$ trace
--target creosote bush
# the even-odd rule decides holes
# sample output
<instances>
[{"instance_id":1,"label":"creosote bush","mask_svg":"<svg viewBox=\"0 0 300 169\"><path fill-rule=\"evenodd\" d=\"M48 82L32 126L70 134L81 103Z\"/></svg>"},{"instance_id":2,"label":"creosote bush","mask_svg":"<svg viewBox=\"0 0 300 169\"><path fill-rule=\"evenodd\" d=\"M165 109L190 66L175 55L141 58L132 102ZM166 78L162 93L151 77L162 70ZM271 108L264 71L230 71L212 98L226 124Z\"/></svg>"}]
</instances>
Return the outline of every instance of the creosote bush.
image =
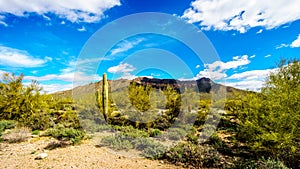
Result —
<instances>
[{"instance_id":1,"label":"creosote bush","mask_svg":"<svg viewBox=\"0 0 300 169\"><path fill-rule=\"evenodd\" d=\"M208 145L197 145L190 142L183 142L185 143L180 143L166 152L165 157L167 160L171 162L176 164L180 164L186 167L193 168L221 167L220 160L221 162L220 155L217 150L216 150L212 147Z\"/></svg>"},{"instance_id":2,"label":"creosote bush","mask_svg":"<svg viewBox=\"0 0 300 169\"><path fill-rule=\"evenodd\" d=\"M51 136L61 141L70 141L72 145L80 143L85 137L85 133L82 131L77 129L71 128L66 128L63 126L56 126L56 127L52 129L48 129L45 133L44 135L47 136Z\"/></svg>"}]
</instances>

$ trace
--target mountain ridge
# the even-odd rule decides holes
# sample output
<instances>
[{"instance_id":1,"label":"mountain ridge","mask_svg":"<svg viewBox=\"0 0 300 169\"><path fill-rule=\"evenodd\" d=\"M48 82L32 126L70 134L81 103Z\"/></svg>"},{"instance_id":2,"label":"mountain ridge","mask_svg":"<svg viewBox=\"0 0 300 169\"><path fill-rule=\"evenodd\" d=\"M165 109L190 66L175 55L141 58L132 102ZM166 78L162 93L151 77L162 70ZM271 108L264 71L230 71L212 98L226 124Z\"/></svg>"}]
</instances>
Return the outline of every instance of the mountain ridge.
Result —
<instances>
[{"instance_id":1,"label":"mountain ridge","mask_svg":"<svg viewBox=\"0 0 300 169\"><path fill-rule=\"evenodd\" d=\"M238 92L242 92L245 90L238 89L230 86L226 86L221 84L216 83L209 78L205 77L200 78L196 80L187 80L165 79L153 78L143 77L138 77L132 80L124 79L108 80L111 92L115 92L124 88L134 82L140 85L150 85L150 86L158 89L162 89L166 87L167 86L171 86L180 93L186 91L184 90L193 88L196 92L205 93L209 93L213 91L223 90L227 92L228 93ZM102 80L99 81L87 84L82 86L78 86L72 89L61 91L52 94L54 95L64 97L72 97L73 94L78 95L86 93L93 93L100 89L102 85Z\"/></svg>"}]
</instances>

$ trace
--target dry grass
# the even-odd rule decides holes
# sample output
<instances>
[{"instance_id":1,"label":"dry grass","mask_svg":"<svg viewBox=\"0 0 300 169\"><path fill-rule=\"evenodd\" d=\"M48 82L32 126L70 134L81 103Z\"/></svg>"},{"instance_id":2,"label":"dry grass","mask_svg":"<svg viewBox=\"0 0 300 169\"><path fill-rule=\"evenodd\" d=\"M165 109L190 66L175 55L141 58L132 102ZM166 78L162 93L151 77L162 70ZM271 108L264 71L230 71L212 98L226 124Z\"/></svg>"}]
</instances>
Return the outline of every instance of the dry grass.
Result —
<instances>
[{"instance_id":1,"label":"dry grass","mask_svg":"<svg viewBox=\"0 0 300 169\"><path fill-rule=\"evenodd\" d=\"M17 128L10 130L6 132L2 135L3 140L9 142L9 143L13 143L22 142L28 140L31 136L31 130L29 128L25 127L20 127L22 128Z\"/></svg>"}]
</instances>

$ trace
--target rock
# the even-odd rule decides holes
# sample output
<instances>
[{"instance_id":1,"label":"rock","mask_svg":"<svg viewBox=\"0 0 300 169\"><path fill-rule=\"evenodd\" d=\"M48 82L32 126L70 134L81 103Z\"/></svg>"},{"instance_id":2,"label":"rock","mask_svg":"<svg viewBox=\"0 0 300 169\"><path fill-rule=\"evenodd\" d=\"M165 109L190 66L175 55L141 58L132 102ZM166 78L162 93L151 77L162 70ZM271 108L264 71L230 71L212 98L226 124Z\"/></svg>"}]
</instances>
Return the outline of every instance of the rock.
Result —
<instances>
[{"instance_id":1,"label":"rock","mask_svg":"<svg viewBox=\"0 0 300 169\"><path fill-rule=\"evenodd\" d=\"M35 160L40 160L45 158L49 155L46 153L42 153L38 155L35 157Z\"/></svg>"}]
</instances>

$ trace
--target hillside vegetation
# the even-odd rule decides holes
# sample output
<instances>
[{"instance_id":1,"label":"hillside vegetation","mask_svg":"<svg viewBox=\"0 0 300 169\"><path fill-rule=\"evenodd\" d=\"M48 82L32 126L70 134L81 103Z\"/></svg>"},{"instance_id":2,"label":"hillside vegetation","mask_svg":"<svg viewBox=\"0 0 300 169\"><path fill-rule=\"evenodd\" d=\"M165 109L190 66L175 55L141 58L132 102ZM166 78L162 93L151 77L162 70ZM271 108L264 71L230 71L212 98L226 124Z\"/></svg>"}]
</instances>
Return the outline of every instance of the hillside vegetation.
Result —
<instances>
[{"instance_id":1,"label":"hillside vegetation","mask_svg":"<svg viewBox=\"0 0 300 169\"><path fill-rule=\"evenodd\" d=\"M100 134L102 138L98 146L106 146L116 151L133 150L138 152L146 158L163 160L189 168L298 168L300 164L300 76L300 63L298 59L286 62L282 61L278 66L278 70L269 75L261 92L243 91L219 85L207 79L201 79L195 83L180 82L164 83L160 80L138 79L132 81L124 80L108 81L108 98L102 97L104 90L101 82L75 88L73 91L66 91L53 94L43 94L37 82L33 81L30 85L24 86L22 82L24 75L16 76L12 74L5 74L0 83L0 131L1 141L14 142L27 140L25 135L23 139L13 139L12 134L17 132L24 131L44 137L54 137L62 144L53 145L53 149L67 145L80 143L82 139L93 138ZM214 95L222 93L228 97L216 99ZM206 137L204 131L213 133L210 137ZM109 135L102 135L104 131L113 134ZM214 124L218 124L215 128Z\"/></svg>"}]
</instances>

